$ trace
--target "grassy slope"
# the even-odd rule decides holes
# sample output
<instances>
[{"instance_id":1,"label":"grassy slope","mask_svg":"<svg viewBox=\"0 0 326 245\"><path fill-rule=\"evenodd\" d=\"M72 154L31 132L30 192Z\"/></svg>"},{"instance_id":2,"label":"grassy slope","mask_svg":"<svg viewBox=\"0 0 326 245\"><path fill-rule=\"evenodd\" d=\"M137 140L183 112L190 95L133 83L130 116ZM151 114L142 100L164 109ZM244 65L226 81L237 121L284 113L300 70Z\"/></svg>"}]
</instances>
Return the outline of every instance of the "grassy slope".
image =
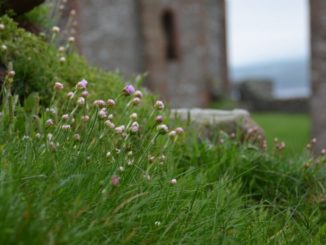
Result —
<instances>
[{"instance_id":1,"label":"grassy slope","mask_svg":"<svg viewBox=\"0 0 326 245\"><path fill-rule=\"evenodd\" d=\"M269 113L261 113L259 114L253 114L254 119L265 131L265 132L269 147L273 146L274 137L285 142L287 146L287 151L291 154L296 154L304 152L305 147L310 140L310 125L309 116L301 114L300 115Z\"/></svg>"},{"instance_id":2,"label":"grassy slope","mask_svg":"<svg viewBox=\"0 0 326 245\"><path fill-rule=\"evenodd\" d=\"M226 139L224 144L212 145L198 140L195 132L188 131L174 142L165 135L157 135L154 117L161 112L154 110L152 96L146 95L139 107L127 106L132 98L119 96L124 85L114 74L108 74L88 67L82 62L74 62L74 58L65 64L54 64L55 69L45 72L52 78L44 87L50 93L54 76L61 76L67 85L79 80L82 76L90 80L90 93L97 98L117 98L117 107L107 110L114 115L112 120L116 125L131 124L130 114L137 111L140 128L139 134L118 134L105 127L90 99L84 107L76 107L76 98L69 102L65 96L67 89L57 95L53 102L58 110L54 115L41 109L23 109L18 104L13 118L8 117L10 103L2 105L0 123L0 244L177 244L281 244L285 243L298 244L323 244L326 229L325 198L325 179L324 159L308 168L302 167L308 158L300 155L293 158L280 154L270 155L250 145L241 145L237 142ZM25 59L23 47L35 47L39 40L15 28L8 19L0 19L13 29L6 34L9 49L14 47L21 52L18 57L21 68L33 70L34 66ZM43 45L43 53L49 48L48 62L55 62L57 56L52 46ZM73 112L75 121L64 122L60 119L63 114ZM87 113L92 118L88 124L81 123L81 116ZM51 117L55 120L55 126L48 128L44 122ZM112 175L120 177L120 185L114 186L111 182ZM71 124L71 131L62 131L61 126L65 123ZM74 141L75 133L81 134L81 141ZM172 178L178 179L176 186L169 183ZM22 72L15 82L19 83L24 77ZM175 123L165 119L172 129ZM154 161L149 161L149 156L155 156ZM15 42L9 39L15 33ZM39 55L30 50L29 55ZM37 72L32 78L38 79ZM58 67L60 74L54 73ZM48 132L54 135L48 138ZM130 159L134 164L128 165Z\"/></svg>"}]
</instances>

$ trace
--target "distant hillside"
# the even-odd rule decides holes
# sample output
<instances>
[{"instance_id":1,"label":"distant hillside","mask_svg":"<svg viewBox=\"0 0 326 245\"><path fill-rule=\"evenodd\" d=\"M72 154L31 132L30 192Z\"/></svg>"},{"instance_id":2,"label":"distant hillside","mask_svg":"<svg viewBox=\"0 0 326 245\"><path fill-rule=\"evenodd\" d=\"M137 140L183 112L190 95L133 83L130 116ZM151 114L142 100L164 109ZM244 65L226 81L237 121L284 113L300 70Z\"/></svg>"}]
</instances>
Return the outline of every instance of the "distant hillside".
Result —
<instances>
[{"instance_id":1,"label":"distant hillside","mask_svg":"<svg viewBox=\"0 0 326 245\"><path fill-rule=\"evenodd\" d=\"M268 78L274 81L274 95L278 97L288 97L305 96L309 96L310 92L309 85L309 61L306 59L298 59L296 60L287 60L271 62L231 68L230 75L232 80L236 83L240 81L245 79L256 78Z\"/></svg>"}]
</instances>

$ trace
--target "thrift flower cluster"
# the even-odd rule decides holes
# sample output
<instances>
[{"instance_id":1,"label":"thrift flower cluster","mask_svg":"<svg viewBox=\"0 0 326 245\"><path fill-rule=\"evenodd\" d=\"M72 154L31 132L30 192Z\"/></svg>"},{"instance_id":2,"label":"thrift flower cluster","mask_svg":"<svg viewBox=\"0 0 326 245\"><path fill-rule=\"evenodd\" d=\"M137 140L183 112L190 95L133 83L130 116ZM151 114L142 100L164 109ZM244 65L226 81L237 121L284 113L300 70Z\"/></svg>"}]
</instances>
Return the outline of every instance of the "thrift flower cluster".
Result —
<instances>
[{"instance_id":1,"label":"thrift flower cluster","mask_svg":"<svg viewBox=\"0 0 326 245\"><path fill-rule=\"evenodd\" d=\"M55 82L53 88L56 93L51 106L46 110L43 117L44 131L36 132L34 137L45 142L44 147L54 154L59 154L64 151L71 151L72 156L83 160L84 164L92 164L94 156L100 152L101 156L100 164L109 164L111 169L108 182L114 189L129 179L125 177L131 173L147 182L156 177L160 178L165 175L167 185L177 185L176 176L168 176L166 163L167 158L175 144L182 142L184 131L182 127L171 128L166 124L167 120L164 116L165 104L159 100L153 102L151 112L142 108L142 101L147 98L140 90L136 90L133 85L127 85L121 89L121 94L110 98L89 100L88 80L83 79L78 82L72 91L66 91L63 83Z\"/></svg>"}]
</instances>

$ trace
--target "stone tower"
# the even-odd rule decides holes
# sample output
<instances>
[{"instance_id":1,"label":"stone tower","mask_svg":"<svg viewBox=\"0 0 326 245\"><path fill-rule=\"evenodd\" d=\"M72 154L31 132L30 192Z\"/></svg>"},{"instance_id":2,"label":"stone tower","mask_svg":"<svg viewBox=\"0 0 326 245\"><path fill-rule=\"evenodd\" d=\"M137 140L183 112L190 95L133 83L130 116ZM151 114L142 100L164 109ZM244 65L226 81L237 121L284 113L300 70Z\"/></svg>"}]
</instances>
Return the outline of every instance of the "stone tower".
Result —
<instances>
[{"instance_id":1,"label":"stone tower","mask_svg":"<svg viewBox=\"0 0 326 245\"><path fill-rule=\"evenodd\" d=\"M78 4L80 25L79 30L79 42L82 52L90 62L110 70L119 69L122 73L130 76L144 72L149 72L148 80L146 84L150 89L169 101L174 107L182 107L205 106L213 96L226 95L228 90L228 82L226 48L226 33L225 0L95 0L80 0Z\"/></svg>"},{"instance_id":2,"label":"stone tower","mask_svg":"<svg viewBox=\"0 0 326 245\"><path fill-rule=\"evenodd\" d=\"M326 148L326 17L326 0L310 0L311 32L311 80L312 88L311 105L312 127L312 135L318 139L317 146L319 152L322 148Z\"/></svg>"}]
</instances>

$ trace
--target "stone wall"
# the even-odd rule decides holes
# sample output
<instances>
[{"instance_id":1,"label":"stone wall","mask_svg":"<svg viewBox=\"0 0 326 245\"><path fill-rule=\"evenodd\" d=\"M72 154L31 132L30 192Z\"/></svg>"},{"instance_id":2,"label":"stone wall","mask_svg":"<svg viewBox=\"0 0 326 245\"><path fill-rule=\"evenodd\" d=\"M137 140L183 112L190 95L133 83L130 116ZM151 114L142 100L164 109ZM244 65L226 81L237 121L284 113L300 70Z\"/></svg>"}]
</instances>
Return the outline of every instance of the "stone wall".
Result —
<instances>
[{"instance_id":1,"label":"stone wall","mask_svg":"<svg viewBox=\"0 0 326 245\"><path fill-rule=\"evenodd\" d=\"M130 76L134 74L138 74L144 70L143 63L143 53L140 27L139 22L137 1L133 0L79 0L78 13L80 27L79 28L79 45L82 53L90 63L111 71L118 69L126 76Z\"/></svg>"},{"instance_id":2,"label":"stone wall","mask_svg":"<svg viewBox=\"0 0 326 245\"><path fill-rule=\"evenodd\" d=\"M326 146L326 78L326 8L326 0L310 0L311 15L311 80L312 88L311 105L312 127L312 132L313 136L318 138L318 151Z\"/></svg>"},{"instance_id":3,"label":"stone wall","mask_svg":"<svg viewBox=\"0 0 326 245\"><path fill-rule=\"evenodd\" d=\"M89 0L79 0L79 19L80 25L79 42L82 52L90 62L109 70L119 69L124 74L130 75L145 72L150 73L145 85L168 101L175 107L184 106L182 107L206 106L211 97L220 94L226 94L228 82L226 52L225 15L225 0ZM171 40L176 56L168 58L166 53L167 45L172 44L167 40L166 31L172 34ZM164 27L164 16L168 12L170 27Z\"/></svg>"},{"instance_id":4,"label":"stone wall","mask_svg":"<svg viewBox=\"0 0 326 245\"><path fill-rule=\"evenodd\" d=\"M141 0L141 9L145 51L145 69L149 71L150 87L153 90L162 94L176 107L181 106L189 107L206 105L216 90L224 88L221 84L227 84L227 78L225 42L225 8L221 9L224 5L224 0L215 1L213 0L206 0L202 1L192 0L183 1L179 0ZM165 56L165 48L166 42L162 28L162 15L164 11L168 11L172 13L175 19L175 23L176 35L175 40L178 51L178 57L174 60L167 60Z\"/></svg>"}]
</instances>

